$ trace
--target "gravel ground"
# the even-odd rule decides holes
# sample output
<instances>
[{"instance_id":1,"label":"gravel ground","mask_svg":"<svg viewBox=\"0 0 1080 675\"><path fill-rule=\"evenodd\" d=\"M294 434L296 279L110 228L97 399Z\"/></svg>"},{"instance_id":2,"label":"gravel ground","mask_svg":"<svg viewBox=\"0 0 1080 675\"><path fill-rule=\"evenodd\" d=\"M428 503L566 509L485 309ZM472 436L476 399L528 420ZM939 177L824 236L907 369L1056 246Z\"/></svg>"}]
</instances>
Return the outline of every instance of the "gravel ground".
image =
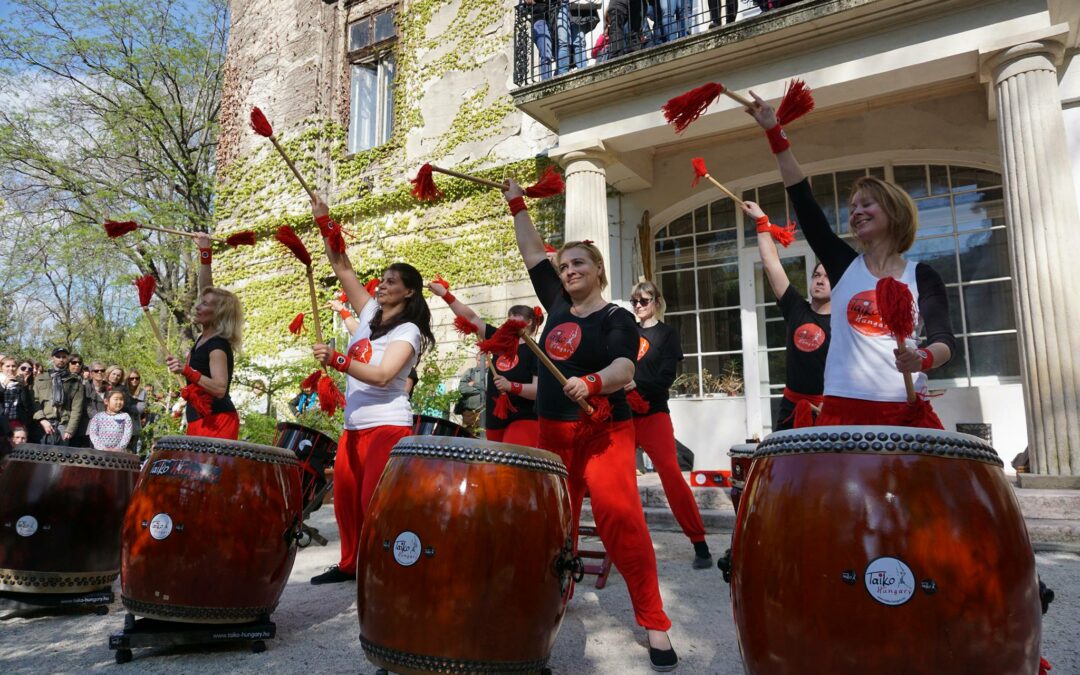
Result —
<instances>
[{"instance_id":1,"label":"gravel ground","mask_svg":"<svg viewBox=\"0 0 1080 675\"><path fill-rule=\"evenodd\" d=\"M337 560L336 532L329 507L314 514L313 524L332 540L327 547L313 546L300 551L289 583L274 617L279 635L263 654L252 654L245 646L225 645L198 648L136 649L133 663L117 667L107 644L109 634L122 630L124 610L118 601L106 616L87 614L18 614L0 619L0 673L80 672L118 667L141 673L193 673L208 674L242 672L291 673L374 673L375 669L365 658L358 642L355 584L312 587L307 580ZM679 673L734 675L742 673L731 612L729 590L716 569L694 570L689 566L693 551L681 533L653 532L664 603L674 624L670 634L681 659ZM596 591L589 576L579 588L567 611L550 663L556 674L614 673L629 675L649 673L645 633L634 622L624 582L614 571L605 590ZM1042 652L1054 666L1053 675L1080 675L1080 603L1070 590L1080 587L1080 556L1067 553L1043 553L1036 556L1042 579L1057 592L1057 598L1044 619ZM727 546L728 534L709 537L715 555Z\"/></svg>"}]
</instances>

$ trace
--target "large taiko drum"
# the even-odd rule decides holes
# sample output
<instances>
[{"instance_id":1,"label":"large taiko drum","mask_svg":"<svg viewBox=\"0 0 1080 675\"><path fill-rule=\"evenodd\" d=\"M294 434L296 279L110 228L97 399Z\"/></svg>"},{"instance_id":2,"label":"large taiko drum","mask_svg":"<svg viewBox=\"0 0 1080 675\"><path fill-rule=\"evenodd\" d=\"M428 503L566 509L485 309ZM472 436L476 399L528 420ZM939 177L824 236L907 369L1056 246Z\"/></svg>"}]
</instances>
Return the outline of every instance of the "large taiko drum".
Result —
<instances>
[{"instance_id":1,"label":"large taiko drum","mask_svg":"<svg viewBox=\"0 0 1080 675\"><path fill-rule=\"evenodd\" d=\"M29 444L21 444L5 457L0 475L0 591L36 593L82 593L108 588L120 572L121 534L124 515L139 469L139 457L129 453Z\"/></svg>"},{"instance_id":2,"label":"large taiko drum","mask_svg":"<svg viewBox=\"0 0 1080 675\"><path fill-rule=\"evenodd\" d=\"M472 439L417 436L403 438L395 447L369 505L359 548L358 599L361 644L372 663L396 673L537 673L545 666L562 620L574 570L578 568L571 541L571 507L566 486L567 471L557 455L532 448Z\"/></svg>"},{"instance_id":3,"label":"large taiko drum","mask_svg":"<svg viewBox=\"0 0 1080 675\"><path fill-rule=\"evenodd\" d=\"M738 513L732 551L732 596L739 641L747 674L907 675L913 673L977 673L981 675L1032 675L1038 671L1042 613L1034 557L1020 510L993 448L977 437L943 431L897 427L855 426L789 430L770 435L759 445Z\"/></svg>"},{"instance_id":4,"label":"large taiko drum","mask_svg":"<svg viewBox=\"0 0 1080 675\"><path fill-rule=\"evenodd\" d=\"M289 450L237 441L189 436L159 438L139 478L124 521L122 583L122 602L133 614L161 620L202 623L243 623L271 615L277 604L293 566L302 507L299 467L295 455Z\"/></svg>"}]
</instances>

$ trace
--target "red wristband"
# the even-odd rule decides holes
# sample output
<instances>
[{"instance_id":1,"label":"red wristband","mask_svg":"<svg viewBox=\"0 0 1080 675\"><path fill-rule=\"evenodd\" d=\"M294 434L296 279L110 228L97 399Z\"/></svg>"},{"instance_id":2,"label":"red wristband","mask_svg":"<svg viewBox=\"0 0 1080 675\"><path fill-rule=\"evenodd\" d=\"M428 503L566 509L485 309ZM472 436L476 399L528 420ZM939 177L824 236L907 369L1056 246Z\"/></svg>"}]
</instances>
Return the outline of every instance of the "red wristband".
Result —
<instances>
[{"instance_id":1,"label":"red wristband","mask_svg":"<svg viewBox=\"0 0 1080 675\"><path fill-rule=\"evenodd\" d=\"M527 210L527 207L523 197L517 197L508 201L508 205L512 216L516 216L521 211Z\"/></svg>"},{"instance_id":2,"label":"red wristband","mask_svg":"<svg viewBox=\"0 0 1080 675\"><path fill-rule=\"evenodd\" d=\"M207 265L211 265L212 261L212 248L198 248L199 252L200 260L201 264Z\"/></svg>"},{"instance_id":3,"label":"red wristband","mask_svg":"<svg viewBox=\"0 0 1080 675\"><path fill-rule=\"evenodd\" d=\"M352 315L350 311L344 308L338 312L343 320L347 320L352 317Z\"/></svg>"},{"instance_id":4,"label":"red wristband","mask_svg":"<svg viewBox=\"0 0 1080 675\"><path fill-rule=\"evenodd\" d=\"M321 236L325 238L329 238L333 236L335 231L339 229L339 225L331 219L329 215L323 215L315 218L315 222L319 227Z\"/></svg>"},{"instance_id":5,"label":"red wristband","mask_svg":"<svg viewBox=\"0 0 1080 675\"><path fill-rule=\"evenodd\" d=\"M916 352L922 359L921 371L926 372L932 369L934 364L934 357L932 352L927 349L920 349Z\"/></svg>"},{"instance_id":6,"label":"red wristband","mask_svg":"<svg viewBox=\"0 0 1080 675\"><path fill-rule=\"evenodd\" d=\"M346 355L336 351L334 351L328 361L328 365L343 373L347 373L352 361L352 358Z\"/></svg>"},{"instance_id":7,"label":"red wristband","mask_svg":"<svg viewBox=\"0 0 1080 675\"><path fill-rule=\"evenodd\" d=\"M790 148L790 142L779 123L775 126L765 131L773 154L778 154Z\"/></svg>"},{"instance_id":8,"label":"red wristband","mask_svg":"<svg viewBox=\"0 0 1080 675\"><path fill-rule=\"evenodd\" d=\"M451 292L447 291L441 298L446 302L447 305L452 305L456 300L456 298Z\"/></svg>"},{"instance_id":9,"label":"red wristband","mask_svg":"<svg viewBox=\"0 0 1080 675\"><path fill-rule=\"evenodd\" d=\"M594 373L583 376L581 379L586 384L589 396L594 396L600 394L603 386L602 380L598 373Z\"/></svg>"},{"instance_id":10,"label":"red wristband","mask_svg":"<svg viewBox=\"0 0 1080 675\"><path fill-rule=\"evenodd\" d=\"M755 219L756 231L759 233L771 233L770 224L771 224L767 215L763 215Z\"/></svg>"},{"instance_id":11,"label":"red wristband","mask_svg":"<svg viewBox=\"0 0 1080 675\"><path fill-rule=\"evenodd\" d=\"M194 369L189 365L185 365L182 374L190 384L197 384L200 380L202 376L202 373Z\"/></svg>"},{"instance_id":12,"label":"red wristband","mask_svg":"<svg viewBox=\"0 0 1080 675\"><path fill-rule=\"evenodd\" d=\"M523 388L523 384L516 382L510 382L510 393L517 395L521 395Z\"/></svg>"}]
</instances>

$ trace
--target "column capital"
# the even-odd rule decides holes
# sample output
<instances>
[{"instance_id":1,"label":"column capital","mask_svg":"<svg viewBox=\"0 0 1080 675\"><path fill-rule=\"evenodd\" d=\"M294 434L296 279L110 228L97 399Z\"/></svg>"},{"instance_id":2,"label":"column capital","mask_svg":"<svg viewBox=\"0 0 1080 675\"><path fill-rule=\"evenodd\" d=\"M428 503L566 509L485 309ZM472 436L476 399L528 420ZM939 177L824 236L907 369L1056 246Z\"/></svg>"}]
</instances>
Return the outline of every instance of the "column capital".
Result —
<instances>
[{"instance_id":1,"label":"column capital","mask_svg":"<svg viewBox=\"0 0 1080 675\"><path fill-rule=\"evenodd\" d=\"M981 46L979 50L980 78L983 82L991 82L996 85L1018 74L1035 70L1055 70L1063 61L1065 45L1069 30L1067 24L1061 24L1022 34L1011 36L1002 40Z\"/></svg>"},{"instance_id":2,"label":"column capital","mask_svg":"<svg viewBox=\"0 0 1080 675\"><path fill-rule=\"evenodd\" d=\"M554 149L550 152L549 157L557 162L568 174L578 170L603 170L616 161L614 157L607 149L601 140L590 144Z\"/></svg>"}]
</instances>

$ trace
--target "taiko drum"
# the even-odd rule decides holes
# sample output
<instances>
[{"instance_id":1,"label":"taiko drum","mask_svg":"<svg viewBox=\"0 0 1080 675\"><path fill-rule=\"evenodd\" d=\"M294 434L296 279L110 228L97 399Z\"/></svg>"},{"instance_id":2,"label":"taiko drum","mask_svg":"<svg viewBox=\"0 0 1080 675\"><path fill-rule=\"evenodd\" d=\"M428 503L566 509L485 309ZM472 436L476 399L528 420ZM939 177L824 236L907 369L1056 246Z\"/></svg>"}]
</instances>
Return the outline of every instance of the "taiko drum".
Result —
<instances>
[{"instance_id":1,"label":"taiko drum","mask_svg":"<svg viewBox=\"0 0 1080 675\"><path fill-rule=\"evenodd\" d=\"M570 503L566 487L566 470L558 455L514 445L462 438L410 436L396 444L371 501L361 537L358 576L358 601L361 644L372 663L396 673L539 672L545 665L562 621L573 572L581 562L573 556Z\"/></svg>"},{"instance_id":2,"label":"taiko drum","mask_svg":"<svg viewBox=\"0 0 1080 675\"><path fill-rule=\"evenodd\" d=\"M0 591L35 593L82 593L108 588L120 572L121 554L121 533L124 515L140 466L138 457L130 453L30 444L21 444L5 457L0 475Z\"/></svg>"},{"instance_id":3,"label":"taiko drum","mask_svg":"<svg viewBox=\"0 0 1080 675\"><path fill-rule=\"evenodd\" d=\"M907 675L913 673L962 673L1031 675L1038 672L1041 612L1034 556L1016 499L1004 476L1000 459L990 445L973 436L934 430L893 427L855 426L790 430L769 435L758 448L737 517L732 554L732 600L742 655L747 673L777 675Z\"/></svg>"},{"instance_id":4,"label":"taiko drum","mask_svg":"<svg viewBox=\"0 0 1080 675\"><path fill-rule=\"evenodd\" d=\"M299 467L295 455L290 450L224 439L180 436L158 439L137 484L125 518L123 540L122 602L131 613L161 620L203 623L242 623L269 616L276 607L293 565L302 506Z\"/></svg>"},{"instance_id":5,"label":"taiko drum","mask_svg":"<svg viewBox=\"0 0 1080 675\"><path fill-rule=\"evenodd\" d=\"M745 488L745 484L753 464L753 456L757 447L756 443L733 445L728 452L731 465L731 486L730 497L734 507L738 511L741 496Z\"/></svg>"}]
</instances>

